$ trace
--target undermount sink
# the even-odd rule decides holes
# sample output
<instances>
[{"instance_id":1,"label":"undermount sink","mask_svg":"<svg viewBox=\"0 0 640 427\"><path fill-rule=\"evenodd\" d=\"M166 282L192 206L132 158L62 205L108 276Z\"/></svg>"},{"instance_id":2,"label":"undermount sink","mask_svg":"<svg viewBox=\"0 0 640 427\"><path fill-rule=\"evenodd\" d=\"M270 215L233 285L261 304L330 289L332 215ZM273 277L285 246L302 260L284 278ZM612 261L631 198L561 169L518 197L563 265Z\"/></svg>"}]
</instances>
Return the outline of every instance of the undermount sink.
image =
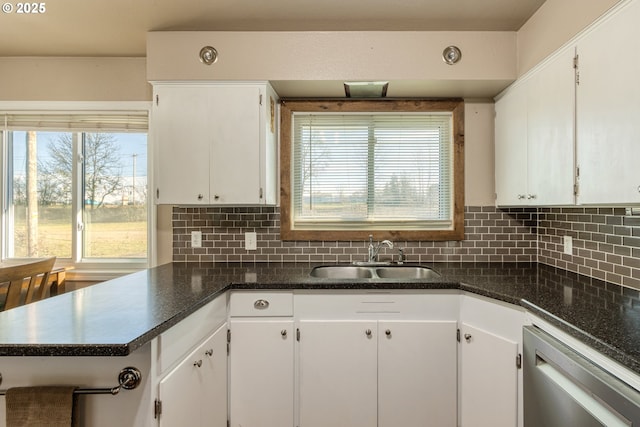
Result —
<instances>
[{"instance_id":1,"label":"undermount sink","mask_svg":"<svg viewBox=\"0 0 640 427\"><path fill-rule=\"evenodd\" d=\"M419 266L399 265L377 266L334 265L332 266L322 266L314 267L310 273L310 277L333 279L437 279L441 275L428 267Z\"/></svg>"},{"instance_id":2,"label":"undermount sink","mask_svg":"<svg viewBox=\"0 0 640 427\"><path fill-rule=\"evenodd\" d=\"M418 279L436 279L440 277L440 274L429 268L420 266L389 266L385 267L378 267L375 271L378 277L383 278L395 278Z\"/></svg>"},{"instance_id":3,"label":"undermount sink","mask_svg":"<svg viewBox=\"0 0 640 427\"><path fill-rule=\"evenodd\" d=\"M370 278L374 278L374 268L366 267L346 265L344 266L321 266L313 268L310 274L311 277L336 279L347 279Z\"/></svg>"}]
</instances>

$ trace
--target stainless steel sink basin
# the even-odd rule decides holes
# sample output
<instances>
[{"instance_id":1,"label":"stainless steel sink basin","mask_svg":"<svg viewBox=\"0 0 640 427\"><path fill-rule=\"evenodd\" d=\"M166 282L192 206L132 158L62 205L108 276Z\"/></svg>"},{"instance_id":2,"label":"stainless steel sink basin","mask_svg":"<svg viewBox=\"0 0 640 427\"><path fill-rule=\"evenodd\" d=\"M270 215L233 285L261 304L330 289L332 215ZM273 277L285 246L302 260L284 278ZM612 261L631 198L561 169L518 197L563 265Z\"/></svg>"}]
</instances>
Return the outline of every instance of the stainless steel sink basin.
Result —
<instances>
[{"instance_id":1,"label":"stainless steel sink basin","mask_svg":"<svg viewBox=\"0 0 640 427\"><path fill-rule=\"evenodd\" d=\"M376 275L381 278L395 278L418 279L435 279L440 277L440 274L429 268L420 266L389 266L385 267L380 267L376 268Z\"/></svg>"},{"instance_id":2,"label":"stainless steel sink basin","mask_svg":"<svg viewBox=\"0 0 640 427\"><path fill-rule=\"evenodd\" d=\"M374 274L374 270L368 267L346 265L344 266L321 266L313 268L310 274L311 277L335 279L350 279L373 278Z\"/></svg>"},{"instance_id":3,"label":"stainless steel sink basin","mask_svg":"<svg viewBox=\"0 0 640 427\"><path fill-rule=\"evenodd\" d=\"M419 266L392 265L386 266L367 266L345 265L335 265L333 266L322 266L314 267L310 273L310 277L333 279L436 279L440 277L440 274L427 267Z\"/></svg>"}]
</instances>

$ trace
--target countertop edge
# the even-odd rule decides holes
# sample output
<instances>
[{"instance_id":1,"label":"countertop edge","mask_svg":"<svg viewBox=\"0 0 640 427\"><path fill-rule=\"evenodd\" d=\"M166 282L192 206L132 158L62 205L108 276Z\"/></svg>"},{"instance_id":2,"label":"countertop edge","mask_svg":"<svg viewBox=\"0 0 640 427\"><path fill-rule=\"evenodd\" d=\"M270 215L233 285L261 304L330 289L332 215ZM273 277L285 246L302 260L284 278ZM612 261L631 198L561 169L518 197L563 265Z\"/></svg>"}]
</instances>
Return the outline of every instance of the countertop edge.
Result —
<instances>
[{"instance_id":1,"label":"countertop edge","mask_svg":"<svg viewBox=\"0 0 640 427\"><path fill-rule=\"evenodd\" d=\"M131 284L149 287L148 292L154 295L161 289L186 289L190 293L194 285L203 289L174 305L169 311L156 313L156 320L150 323L148 329L140 328L141 333L131 339L113 342L105 338L103 343L98 336L94 342L59 343L8 341L0 346L0 356L40 356L87 357L96 356L125 357L139 349L201 308L227 292L237 290L336 290L398 289L411 290L456 290L521 307L617 362L640 374L640 359L635 355L636 347L631 347L627 352L624 343L617 347L615 339L607 341L601 331L594 330L600 337L595 336L572 322L570 317L565 318L561 312L550 311L526 298L531 281L521 280L539 265L517 267L523 270L502 271L513 267L503 266L478 266L482 271L473 270L460 275L454 266L440 265L450 273L437 280L410 280L375 282L364 280L325 280L321 283L299 273L309 267L294 265L285 268L285 275L281 277L277 266L267 268L270 273L259 273L256 280L254 267L238 267L233 274L221 273L225 266L202 267L174 263L147 270L143 273L123 277L115 287L120 291ZM174 295L172 290L168 297L175 301L179 294ZM104 287L100 293L91 295L109 295ZM19 318L28 319L24 310ZM113 286L106 283L96 286Z\"/></svg>"}]
</instances>

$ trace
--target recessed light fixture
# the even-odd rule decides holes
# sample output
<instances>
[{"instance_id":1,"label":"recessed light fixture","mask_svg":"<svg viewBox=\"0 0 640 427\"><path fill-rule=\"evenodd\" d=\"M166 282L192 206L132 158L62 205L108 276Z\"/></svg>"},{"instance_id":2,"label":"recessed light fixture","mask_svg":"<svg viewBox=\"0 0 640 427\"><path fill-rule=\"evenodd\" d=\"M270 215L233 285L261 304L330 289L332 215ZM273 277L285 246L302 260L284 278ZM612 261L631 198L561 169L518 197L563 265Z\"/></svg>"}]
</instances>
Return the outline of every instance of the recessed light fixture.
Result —
<instances>
[{"instance_id":1,"label":"recessed light fixture","mask_svg":"<svg viewBox=\"0 0 640 427\"><path fill-rule=\"evenodd\" d=\"M207 65L210 65L216 62L218 58L218 53L216 49L214 47L210 46L206 46L201 49L199 53L199 57L201 62Z\"/></svg>"},{"instance_id":2,"label":"recessed light fixture","mask_svg":"<svg viewBox=\"0 0 640 427\"><path fill-rule=\"evenodd\" d=\"M459 48L455 46L449 46L444 49L442 56L444 61L444 62L448 64L448 65L452 65L458 62L461 58L462 54Z\"/></svg>"},{"instance_id":3,"label":"recessed light fixture","mask_svg":"<svg viewBox=\"0 0 640 427\"><path fill-rule=\"evenodd\" d=\"M344 86L346 97L351 98L379 98L386 97L389 81L371 81L369 82L344 82Z\"/></svg>"}]
</instances>

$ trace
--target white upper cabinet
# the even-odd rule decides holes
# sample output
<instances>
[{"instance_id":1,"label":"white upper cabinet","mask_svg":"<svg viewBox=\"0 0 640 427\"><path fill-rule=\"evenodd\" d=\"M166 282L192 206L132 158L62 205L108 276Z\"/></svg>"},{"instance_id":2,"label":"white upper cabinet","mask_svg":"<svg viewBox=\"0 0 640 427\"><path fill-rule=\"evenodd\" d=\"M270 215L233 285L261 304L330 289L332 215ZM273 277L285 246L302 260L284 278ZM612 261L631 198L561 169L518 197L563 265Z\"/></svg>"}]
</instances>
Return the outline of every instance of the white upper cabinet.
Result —
<instances>
[{"instance_id":1,"label":"white upper cabinet","mask_svg":"<svg viewBox=\"0 0 640 427\"><path fill-rule=\"evenodd\" d=\"M210 139L202 136L207 133L208 115L208 102L209 92L199 87L170 85L166 86L154 87L155 96L158 101L154 102L151 119L151 129L152 137L156 144L157 155L156 166L156 202L162 204L209 204L209 171ZM160 99L162 99L162 108L160 108Z\"/></svg>"},{"instance_id":2,"label":"white upper cabinet","mask_svg":"<svg viewBox=\"0 0 640 427\"><path fill-rule=\"evenodd\" d=\"M527 152L527 89L523 84L511 88L501 99L496 102L495 135L495 178L497 205L519 205L526 203L527 185L527 167L528 163Z\"/></svg>"},{"instance_id":3,"label":"white upper cabinet","mask_svg":"<svg viewBox=\"0 0 640 427\"><path fill-rule=\"evenodd\" d=\"M640 143L639 139L640 131L640 58L637 53L640 47L640 1L630 1L582 37L578 43L579 65L579 83L577 89L577 164L579 170L577 203L582 204L619 204L640 203Z\"/></svg>"},{"instance_id":4,"label":"white upper cabinet","mask_svg":"<svg viewBox=\"0 0 640 427\"><path fill-rule=\"evenodd\" d=\"M198 205L252 205L275 204L277 191L276 134L276 94L267 83L199 83L195 84L171 83L156 83L154 87L154 101L152 117L152 134L157 147L156 190L156 203L161 204Z\"/></svg>"},{"instance_id":5,"label":"white upper cabinet","mask_svg":"<svg viewBox=\"0 0 640 427\"><path fill-rule=\"evenodd\" d=\"M574 117L575 93L574 48L569 48L562 51L539 69L528 81L527 123L528 195L537 205L565 205L574 203Z\"/></svg>"},{"instance_id":6,"label":"white upper cabinet","mask_svg":"<svg viewBox=\"0 0 640 427\"><path fill-rule=\"evenodd\" d=\"M496 202L498 206L531 205L547 206L560 205L589 205L640 204L640 145L637 140L640 133L640 86L636 77L640 74L640 58L636 53L640 45L640 0L623 1L611 12L582 33L560 51L537 67L506 91L496 103Z\"/></svg>"},{"instance_id":7,"label":"white upper cabinet","mask_svg":"<svg viewBox=\"0 0 640 427\"><path fill-rule=\"evenodd\" d=\"M574 82L574 49L565 49L539 67L527 77L509 89L496 103L496 132L495 136L496 164L496 205L565 205L574 203Z\"/></svg>"}]
</instances>

